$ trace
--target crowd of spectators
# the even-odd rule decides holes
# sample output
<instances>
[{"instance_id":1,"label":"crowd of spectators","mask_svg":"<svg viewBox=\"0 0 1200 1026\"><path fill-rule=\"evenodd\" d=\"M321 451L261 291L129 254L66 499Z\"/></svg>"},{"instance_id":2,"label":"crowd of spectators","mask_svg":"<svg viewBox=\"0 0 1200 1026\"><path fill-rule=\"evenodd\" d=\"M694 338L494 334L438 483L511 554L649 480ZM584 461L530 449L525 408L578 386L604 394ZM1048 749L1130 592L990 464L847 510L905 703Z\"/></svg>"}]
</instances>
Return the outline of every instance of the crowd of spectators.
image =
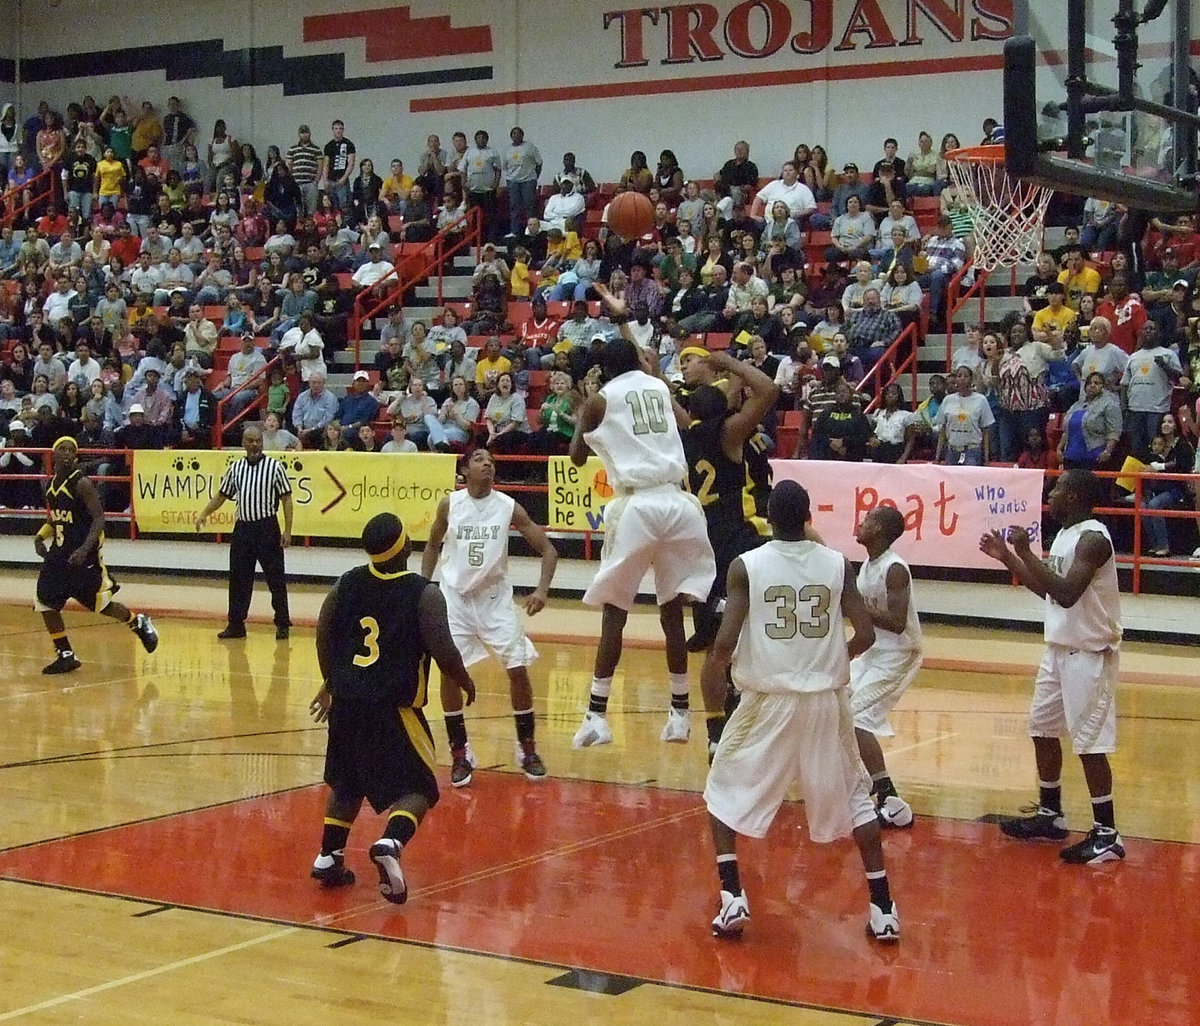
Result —
<instances>
[{"instance_id":1,"label":"crowd of spectators","mask_svg":"<svg viewBox=\"0 0 1200 1026\"><path fill-rule=\"evenodd\" d=\"M1200 250L1194 219L1152 220L1144 236L1119 249L1123 212L1092 200L1060 249L1043 254L1026 286L1024 313L997 327L976 326L916 408L880 364L906 329L913 346L928 328L946 328L948 285L968 267L974 243L965 198L956 194L944 156L959 140L921 133L906 160L891 138L868 176L848 161L838 174L823 147L799 145L773 178L762 176L744 141L710 179L686 174L673 150L663 149L653 170L640 150L614 186L601 184L567 151L542 196L543 154L515 127L506 146L493 148L487 131L453 133L449 150L432 134L408 175L403 160L361 158L339 119L322 147L303 124L294 142L257 148L217 120L207 141L176 96L164 111L115 96L101 109L89 96L60 115L44 104L21 125L11 104L0 109L0 173L8 182L0 247L1 426L11 448L40 447L67 432L89 445L125 447L210 445L219 399L230 416L255 405L270 447L350 448L365 451L451 450L482 443L500 454L565 452L580 399L597 388L600 352L623 327L653 353L685 399L700 370L681 354L705 336L773 374L780 389L779 409L762 430L772 447L796 410L806 426L790 454L826 459L1113 467L1130 454L1152 469L1191 469L1200 345L1193 286ZM327 386L330 354L345 342L348 316L359 291L386 296L397 245L461 227L468 208L478 208L485 239L465 311L448 306L429 321L396 304L380 328L380 350L341 396ZM624 239L607 228L607 200L624 189L644 193L655 211L654 225L640 238ZM1181 502L1176 488L1155 491L1154 502ZM618 299L623 318L608 317L608 297ZM223 335L236 351L217 361ZM7 505L31 496L8 487ZM1119 250L1096 260L1098 246Z\"/></svg>"}]
</instances>

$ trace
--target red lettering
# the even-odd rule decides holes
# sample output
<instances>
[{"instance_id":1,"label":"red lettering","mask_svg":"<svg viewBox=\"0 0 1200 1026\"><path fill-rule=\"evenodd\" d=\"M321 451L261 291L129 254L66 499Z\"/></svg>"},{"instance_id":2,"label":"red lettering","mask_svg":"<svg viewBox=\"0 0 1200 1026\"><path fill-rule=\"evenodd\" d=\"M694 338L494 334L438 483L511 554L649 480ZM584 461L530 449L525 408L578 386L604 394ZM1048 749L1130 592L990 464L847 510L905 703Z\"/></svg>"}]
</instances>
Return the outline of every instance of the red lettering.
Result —
<instances>
[{"instance_id":1,"label":"red lettering","mask_svg":"<svg viewBox=\"0 0 1200 1026\"><path fill-rule=\"evenodd\" d=\"M791 31L791 15L787 6L780 0L748 0L738 4L730 11L725 23L725 39L730 50L737 56L748 58L761 58L774 54L786 44ZM753 11L761 11L766 20L766 37L761 46L756 46L751 39L750 18Z\"/></svg>"},{"instance_id":2,"label":"red lettering","mask_svg":"<svg viewBox=\"0 0 1200 1026\"><path fill-rule=\"evenodd\" d=\"M856 0L855 7L841 40L834 50L839 51L856 49L856 44L851 37L858 34L868 34L869 40L865 47L869 49L893 47L897 45L897 41L878 5L878 0Z\"/></svg>"},{"instance_id":3,"label":"red lettering","mask_svg":"<svg viewBox=\"0 0 1200 1026\"><path fill-rule=\"evenodd\" d=\"M947 495L946 488L946 483L943 479L939 484L939 497L934 504L939 512L939 531L944 536L951 536L955 531L958 520L958 514L950 512L949 522L947 522L947 508L956 498L954 494Z\"/></svg>"},{"instance_id":4,"label":"red lettering","mask_svg":"<svg viewBox=\"0 0 1200 1026\"><path fill-rule=\"evenodd\" d=\"M866 516L875 508L879 500L878 492L875 488L868 486L864 488L855 486L855 518L853 530L856 534Z\"/></svg>"},{"instance_id":5,"label":"red lettering","mask_svg":"<svg viewBox=\"0 0 1200 1026\"><path fill-rule=\"evenodd\" d=\"M918 13L923 14L946 39L952 42L962 42L964 34L965 15L963 0L953 0L952 5L944 0L908 0L906 19L906 35L900 46L921 45L925 41L918 31Z\"/></svg>"},{"instance_id":6,"label":"red lettering","mask_svg":"<svg viewBox=\"0 0 1200 1026\"><path fill-rule=\"evenodd\" d=\"M717 8L710 4L688 4L662 7L662 11L667 15L668 43L668 52L663 64L689 64L697 57L702 61L712 61L723 60L724 54L712 36L720 18Z\"/></svg>"},{"instance_id":7,"label":"red lettering","mask_svg":"<svg viewBox=\"0 0 1200 1026\"><path fill-rule=\"evenodd\" d=\"M832 5L822 0L808 0L810 9L810 31L797 33L790 42L794 52L808 54L817 53L827 48L832 40Z\"/></svg>"},{"instance_id":8,"label":"red lettering","mask_svg":"<svg viewBox=\"0 0 1200 1026\"><path fill-rule=\"evenodd\" d=\"M645 54L645 43L643 27L643 19L648 18L652 24L657 25L659 18L659 8L640 8L611 11L604 14L603 27L606 31L614 21L619 23L621 35L621 60L613 66L616 68L645 67L649 62Z\"/></svg>"},{"instance_id":9,"label":"red lettering","mask_svg":"<svg viewBox=\"0 0 1200 1026\"><path fill-rule=\"evenodd\" d=\"M973 8L978 17L972 18L970 25L971 41L987 40L992 41L1008 39L1012 34L1014 26L1013 0L973 0Z\"/></svg>"}]
</instances>

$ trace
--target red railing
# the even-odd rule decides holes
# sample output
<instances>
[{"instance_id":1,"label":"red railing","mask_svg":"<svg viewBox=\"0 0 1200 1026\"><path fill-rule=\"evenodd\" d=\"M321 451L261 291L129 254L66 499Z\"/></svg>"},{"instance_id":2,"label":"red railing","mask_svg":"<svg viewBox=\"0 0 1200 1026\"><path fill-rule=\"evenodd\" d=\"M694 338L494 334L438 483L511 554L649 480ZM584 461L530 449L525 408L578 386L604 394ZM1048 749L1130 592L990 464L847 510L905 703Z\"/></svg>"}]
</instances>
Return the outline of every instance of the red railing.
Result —
<instances>
[{"instance_id":1,"label":"red railing","mask_svg":"<svg viewBox=\"0 0 1200 1026\"><path fill-rule=\"evenodd\" d=\"M918 385L917 366L917 352L920 337L917 323L910 323L886 349L879 359L855 387L860 391L870 384L878 385L864 412L870 412L878 408L882 401L882 395L887 386L898 381L907 371L910 375L911 387L907 398L910 402L915 399ZM900 352L908 344L909 352L902 359L898 359ZM885 368L889 376L884 380Z\"/></svg>"},{"instance_id":2,"label":"red railing","mask_svg":"<svg viewBox=\"0 0 1200 1026\"><path fill-rule=\"evenodd\" d=\"M131 462L133 450L83 448L78 450L81 465L108 460L125 468L125 474L89 475L91 481L103 484L113 483L127 485L130 490L130 504L128 510L121 512L105 512L105 520L128 521L131 540L137 536L135 516L133 511L136 499L133 493L133 483ZM37 475L0 471L0 484L7 481L22 482L36 482L40 487L53 479L52 449L22 448L0 448L0 454L20 452L27 456L39 458L43 467ZM47 517L48 509L44 506L27 509L0 506L0 514L21 519L43 520Z\"/></svg>"},{"instance_id":3,"label":"red railing","mask_svg":"<svg viewBox=\"0 0 1200 1026\"><path fill-rule=\"evenodd\" d=\"M985 286L990 272L978 269L974 281L964 292L962 282L968 271L976 265L969 261L951 280L947 287L946 300L947 311L945 320L946 338L946 364L949 371L952 354L954 317L968 302L974 295L979 297L979 323L985 323Z\"/></svg>"},{"instance_id":4,"label":"red railing","mask_svg":"<svg viewBox=\"0 0 1200 1026\"><path fill-rule=\"evenodd\" d=\"M377 284L360 292L355 301L349 324L349 334L354 349L356 369L361 367L362 324L396 303L408 289L436 272L438 304L443 302L443 278L446 261L474 247L477 259L481 242L482 215L479 208L470 208L465 215L444 228L417 253L398 262L395 268ZM380 299L380 285L396 285Z\"/></svg>"},{"instance_id":5,"label":"red railing","mask_svg":"<svg viewBox=\"0 0 1200 1026\"><path fill-rule=\"evenodd\" d=\"M21 186L5 190L2 197L2 209L0 209L0 226L11 225L18 215L31 209L49 198L53 199L54 189L54 172L52 168L39 173ZM30 202L13 208L12 203L19 202L21 193L24 189L30 189L33 197Z\"/></svg>"},{"instance_id":6,"label":"red railing","mask_svg":"<svg viewBox=\"0 0 1200 1026\"><path fill-rule=\"evenodd\" d=\"M267 401L266 391L261 389L261 385L269 381L273 368L284 366L282 356L277 356L256 372L241 385L224 396L217 402L217 417L213 428L212 449L222 449L225 430L244 420L250 413L264 407ZM233 397L252 388L260 392L253 400L226 422L225 417Z\"/></svg>"}]
</instances>

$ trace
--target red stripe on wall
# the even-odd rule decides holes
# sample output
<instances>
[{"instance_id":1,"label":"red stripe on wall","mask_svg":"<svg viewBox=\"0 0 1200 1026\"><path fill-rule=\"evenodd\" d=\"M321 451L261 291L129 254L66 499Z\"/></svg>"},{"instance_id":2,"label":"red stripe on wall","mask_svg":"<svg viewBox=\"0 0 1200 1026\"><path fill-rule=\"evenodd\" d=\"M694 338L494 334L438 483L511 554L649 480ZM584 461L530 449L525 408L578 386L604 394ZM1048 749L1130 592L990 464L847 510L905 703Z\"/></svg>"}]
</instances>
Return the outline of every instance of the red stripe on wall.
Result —
<instances>
[{"instance_id":1,"label":"red stripe on wall","mask_svg":"<svg viewBox=\"0 0 1200 1026\"><path fill-rule=\"evenodd\" d=\"M305 17L303 21L303 37L306 42L330 41L362 37L366 42L365 56L368 63L493 52L490 26L452 28L450 16L411 18L408 5L390 8Z\"/></svg>"},{"instance_id":2,"label":"red stripe on wall","mask_svg":"<svg viewBox=\"0 0 1200 1026\"><path fill-rule=\"evenodd\" d=\"M414 113L500 106L574 101L637 96L794 85L825 81L848 81L936 74L960 71L993 71L1003 68L1003 55L993 54L982 56L841 65L735 75L701 76L692 78L631 81L417 99L410 101L410 112Z\"/></svg>"}]
</instances>

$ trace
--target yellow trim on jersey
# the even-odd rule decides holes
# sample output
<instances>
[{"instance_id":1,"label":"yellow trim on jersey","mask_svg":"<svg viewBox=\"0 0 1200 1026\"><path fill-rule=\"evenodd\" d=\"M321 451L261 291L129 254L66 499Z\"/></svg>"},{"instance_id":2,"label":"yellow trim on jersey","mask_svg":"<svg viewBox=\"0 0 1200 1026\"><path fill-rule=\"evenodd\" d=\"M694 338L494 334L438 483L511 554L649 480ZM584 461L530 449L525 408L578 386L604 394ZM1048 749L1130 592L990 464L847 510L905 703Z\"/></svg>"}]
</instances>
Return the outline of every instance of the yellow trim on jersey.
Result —
<instances>
[{"instance_id":1,"label":"yellow trim on jersey","mask_svg":"<svg viewBox=\"0 0 1200 1026\"><path fill-rule=\"evenodd\" d=\"M413 708L423 708L428 700L428 677L424 658L418 662L417 674L418 678L415 700L411 703Z\"/></svg>"},{"instance_id":2,"label":"yellow trim on jersey","mask_svg":"<svg viewBox=\"0 0 1200 1026\"><path fill-rule=\"evenodd\" d=\"M352 828L353 823L332 817L325 817L324 821L324 825L336 826L344 828L348 830Z\"/></svg>"},{"instance_id":3,"label":"yellow trim on jersey","mask_svg":"<svg viewBox=\"0 0 1200 1026\"><path fill-rule=\"evenodd\" d=\"M57 485L53 479L47 487L46 494L48 498L62 494L70 495L69 484L79 476L82 476L82 472L77 469L70 474Z\"/></svg>"},{"instance_id":4,"label":"yellow trim on jersey","mask_svg":"<svg viewBox=\"0 0 1200 1026\"><path fill-rule=\"evenodd\" d=\"M389 573L378 570L374 564L369 564L368 569L372 575L382 580L394 580L413 572L414 571L405 570Z\"/></svg>"},{"instance_id":5,"label":"yellow trim on jersey","mask_svg":"<svg viewBox=\"0 0 1200 1026\"><path fill-rule=\"evenodd\" d=\"M44 541L48 541L53 538L55 533L53 525L48 522L41 527L37 533L37 537Z\"/></svg>"},{"instance_id":6,"label":"yellow trim on jersey","mask_svg":"<svg viewBox=\"0 0 1200 1026\"><path fill-rule=\"evenodd\" d=\"M417 754L432 772L436 771L434 748L432 738L422 724L414 709L410 707L400 707L398 711L400 720Z\"/></svg>"},{"instance_id":7,"label":"yellow trim on jersey","mask_svg":"<svg viewBox=\"0 0 1200 1026\"><path fill-rule=\"evenodd\" d=\"M406 531L402 529L398 540L389 548L383 552L376 554L368 554L368 558L372 564L379 564L387 562L399 554L410 539Z\"/></svg>"},{"instance_id":8,"label":"yellow trim on jersey","mask_svg":"<svg viewBox=\"0 0 1200 1026\"><path fill-rule=\"evenodd\" d=\"M95 552L101 575L101 586L97 593L93 611L98 613L103 611L112 601L115 588L104 561L102 552L105 534L101 533L98 539Z\"/></svg>"}]
</instances>

